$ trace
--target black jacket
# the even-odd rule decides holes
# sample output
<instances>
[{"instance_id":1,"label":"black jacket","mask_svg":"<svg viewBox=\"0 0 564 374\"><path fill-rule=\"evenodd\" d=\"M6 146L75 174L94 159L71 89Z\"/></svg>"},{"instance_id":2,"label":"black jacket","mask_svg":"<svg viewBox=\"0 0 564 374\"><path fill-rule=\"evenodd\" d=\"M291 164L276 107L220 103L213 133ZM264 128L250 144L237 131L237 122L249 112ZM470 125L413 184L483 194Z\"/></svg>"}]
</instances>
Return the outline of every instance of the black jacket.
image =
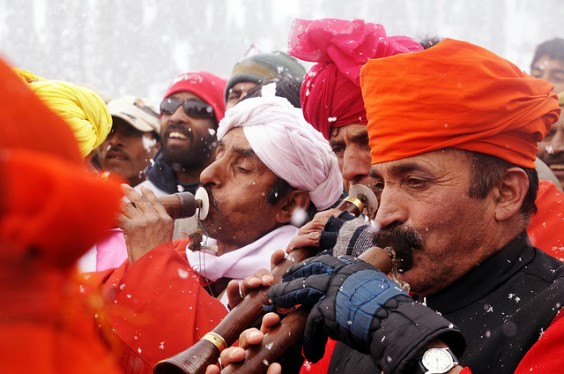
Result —
<instances>
[{"instance_id":1,"label":"black jacket","mask_svg":"<svg viewBox=\"0 0 564 374\"><path fill-rule=\"evenodd\" d=\"M186 191L194 194L199 186L199 183L188 184L180 183L177 179L176 174L171 165L164 161L162 155L162 151L159 151L154 160L154 164L149 166L146 171L146 178L150 181L157 187L163 191L169 194Z\"/></svg>"},{"instance_id":2,"label":"black jacket","mask_svg":"<svg viewBox=\"0 0 564 374\"><path fill-rule=\"evenodd\" d=\"M461 330L466 339L467 348L463 356L459 358L462 365L470 367L473 373L512 373L529 348L535 343L559 310L564 304L564 264L531 245L525 232L497 253L471 271L455 283L439 293L423 299L414 298L425 303L430 308L439 312ZM379 371L369 356L353 351L342 343L338 343L332 356L329 373L373 373Z\"/></svg>"}]
</instances>

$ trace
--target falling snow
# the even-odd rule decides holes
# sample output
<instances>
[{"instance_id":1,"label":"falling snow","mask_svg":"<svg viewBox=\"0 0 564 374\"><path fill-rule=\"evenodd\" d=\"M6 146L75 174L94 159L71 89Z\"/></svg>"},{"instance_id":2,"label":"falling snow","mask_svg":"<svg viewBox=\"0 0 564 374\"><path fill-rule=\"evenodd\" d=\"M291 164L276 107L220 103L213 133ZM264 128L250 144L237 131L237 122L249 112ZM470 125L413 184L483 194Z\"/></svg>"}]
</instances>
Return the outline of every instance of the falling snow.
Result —
<instances>
[{"instance_id":1,"label":"falling snow","mask_svg":"<svg viewBox=\"0 0 564 374\"><path fill-rule=\"evenodd\" d=\"M172 78L179 72L190 70L208 70L227 78L236 62L254 46L251 53L287 49L289 26L295 18L337 17L347 19L364 18L384 25L389 35L407 35L419 38L436 35L467 40L484 46L514 62L524 70L528 70L535 46L543 41L562 34L557 26L564 17L561 0L527 1L503 0L478 0L470 2L455 2L447 0L359 0L352 6L344 6L340 0L310 1L292 0L255 3L241 0L193 1L171 0L163 7L153 0L142 0L134 2L111 2L62 0L51 3L44 0L25 2L0 0L0 38L5 56L19 66L45 77L93 84L110 96L133 94L159 102ZM120 24L119 38L115 34L115 24ZM162 56L169 56L167 64L162 63Z\"/></svg>"},{"instance_id":2,"label":"falling snow","mask_svg":"<svg viewBox=\"0 0 564 374\"><path fill-rule=\"evenodd\" d=\"M183 279L187 279L189 274L188 271L182 268L177 269L177 270L179 277Z\"/></svg>"}]
</instances>

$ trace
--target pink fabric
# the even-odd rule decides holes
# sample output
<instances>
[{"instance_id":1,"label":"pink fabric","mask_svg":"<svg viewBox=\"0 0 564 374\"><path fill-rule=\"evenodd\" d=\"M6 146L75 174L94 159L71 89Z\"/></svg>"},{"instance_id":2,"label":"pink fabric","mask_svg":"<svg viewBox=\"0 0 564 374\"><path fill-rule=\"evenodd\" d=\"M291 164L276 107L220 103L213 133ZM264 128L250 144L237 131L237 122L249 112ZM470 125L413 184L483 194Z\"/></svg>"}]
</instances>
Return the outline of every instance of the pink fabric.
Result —
<instances>
[{"instance_id":1,"label":"pink fabric","mask_svg":"<svg viewBox=\"0 0 564 374\"><path fill-rule=\"evenodd\" d=\"M369 59L422 50L422 46L413 39L403 36L395 36L387 37L383 26L359 20L348 21L337 19L304 20L296 19L292 24L289 37L289 54L306 61L317 62L305 77L301 91L301 103L305 119L329 139L331 128L354 124L367 124L366 114L359 84L360 68Z\"/></svg>"},{"instance_id":2,"label":"pink fabric","mask_svg":"<svg viewBox=\"0 0 564 374\"><path fill-rule=\"evenodd\" d=\"M110 233L106 239L96 245L96 272L119 267L127 258L127 250L123 233L123 230L117 228L110 230Z\"/></svg>"}]
</instances>

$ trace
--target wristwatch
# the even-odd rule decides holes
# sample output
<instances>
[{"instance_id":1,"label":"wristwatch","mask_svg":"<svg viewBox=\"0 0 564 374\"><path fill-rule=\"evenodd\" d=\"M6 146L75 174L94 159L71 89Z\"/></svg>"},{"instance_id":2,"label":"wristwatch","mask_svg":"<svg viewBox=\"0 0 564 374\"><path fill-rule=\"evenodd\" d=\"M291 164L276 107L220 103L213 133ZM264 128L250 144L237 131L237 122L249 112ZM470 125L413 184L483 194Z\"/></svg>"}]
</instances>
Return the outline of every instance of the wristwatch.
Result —
<instances>
[{"instance_id":1,"label":"wristwatch","mask_svg":"<svg viewBox=\"0 0 564 374\"><path fill-rule=\"evenodd\" d=\"M451 370L454 366L458 365L458 360L449 348L437 348L435 347L427 349L419 359L418 363L422 373L429 374L441 374L446 373Z\"/></svg>"}]
</instances>

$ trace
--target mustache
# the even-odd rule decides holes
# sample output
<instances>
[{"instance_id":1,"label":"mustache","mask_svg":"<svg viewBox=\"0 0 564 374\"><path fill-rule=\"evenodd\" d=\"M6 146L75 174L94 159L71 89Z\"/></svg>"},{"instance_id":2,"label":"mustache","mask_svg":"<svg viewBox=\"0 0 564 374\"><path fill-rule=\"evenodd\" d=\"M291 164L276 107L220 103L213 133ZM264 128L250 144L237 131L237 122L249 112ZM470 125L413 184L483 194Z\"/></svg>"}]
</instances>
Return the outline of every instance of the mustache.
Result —
<instances>
[{"instance_id":1,"label":"mustache","mask_svg":"<svg viewBox=\"0 0 564 374\"><path fill-rule=\"evenodd\" d=\"M120 155L128 158L129 156L122 147L117 146L109 146L107 149L106 153L105 158L109 158L107 157L115 155Z\"/></svg>"},{"instance_id":2,"label":"mustache","mask_svg":"<svg viewBox=\"0 0 564 374\"><path fill-rule=\"evenodd\" d=\"M412 228L396 224L381 230L375 233L373 240L374 245L382 248L390 246L394 248L396 257L398 271L403 272L408 270L413 266L412 255L412 251L422 249L422 240L420 235Z\"/></svg>"},{"instance_id":3,"label":"mustache","mask_svg":"<svg viewBox=\"0 0 564 374\"><path fill-rule=\"evenodd\" d=\"M189 125L184 125L181 123L172 123L168 125L164 134L163 133L164 137L168 137L168 135L172 132L177 132L181 133L188 138L189 138L193 137L193 133L191 127L185 128Z\"/></svg>"},{"instance_id":4,"label":"mustache","mask_svg":"<svg viewBox=\"0 0 564 374\"><path fill-rule=\"evenodd\" d=\"M545 155L542 159L547 165L558 164L564 164L564 152L559 152L557 153Z\"/></svg>"}]
</instances>

